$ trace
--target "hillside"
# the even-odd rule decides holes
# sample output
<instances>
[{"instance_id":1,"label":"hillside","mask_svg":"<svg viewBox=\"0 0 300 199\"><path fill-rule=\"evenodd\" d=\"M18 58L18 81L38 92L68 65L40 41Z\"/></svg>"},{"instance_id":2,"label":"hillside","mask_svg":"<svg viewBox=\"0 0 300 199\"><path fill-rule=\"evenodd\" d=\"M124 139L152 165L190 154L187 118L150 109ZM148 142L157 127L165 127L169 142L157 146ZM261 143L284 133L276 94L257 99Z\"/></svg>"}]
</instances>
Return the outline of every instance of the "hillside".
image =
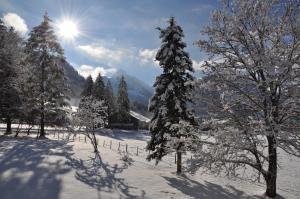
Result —
<instances>
[{"instance_id":1,"label":"hillside","mask_svg":"<svg viewBox=\"0 0 300 199\"><path fill-rule=\"evenodd\" d=\"M69 87L70 85L71 93L71 98L77 98L79 97L81 92L84 85L85 79L79 74L77 70L75 70L73 66L66 61L65 61L61 63L62 68L63 67L66 77L67 76Z\"/></svg>"}]
</instances>

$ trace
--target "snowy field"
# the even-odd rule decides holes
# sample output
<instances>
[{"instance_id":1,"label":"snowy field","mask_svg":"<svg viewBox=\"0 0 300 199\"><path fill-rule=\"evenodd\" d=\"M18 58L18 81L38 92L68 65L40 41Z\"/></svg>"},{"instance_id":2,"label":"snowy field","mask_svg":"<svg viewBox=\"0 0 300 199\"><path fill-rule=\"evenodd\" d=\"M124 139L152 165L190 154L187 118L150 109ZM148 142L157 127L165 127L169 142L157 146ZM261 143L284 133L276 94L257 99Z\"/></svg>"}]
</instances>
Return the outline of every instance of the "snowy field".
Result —
<instances>
[{"instance_id":1,"label":"snowy field","mask_svg":"<svg viewBox=\"0 0 300 199\"><path fill-rule=\"evenodd\" d=\"M225 177L217 177L213 175L199 172L194 175L186 174L178 177L175 173L174 155L167 156L164 161L155 166L154 162L149 162L144 159L147 154L144 148L149 137L146 132L120 131L106 130L98 135L101 160L96 162L92 147L83 135L71 136L51 133L46 140L37 140L33 138L23 137L17 138L0 136L0 199L90 199L123 198L186 198L209 199L239 199L262 198L265 188L264 182L258 183L237 179L233 180ZM279 198L295 199L300 198L300 159L280 153L279 158L280 164L278 180L278 190ZM133 163L124 162L121 158L126 149L126 145ZM185 160L189 159L191 155L186 155Z\"/></svg>"}]
</instances>

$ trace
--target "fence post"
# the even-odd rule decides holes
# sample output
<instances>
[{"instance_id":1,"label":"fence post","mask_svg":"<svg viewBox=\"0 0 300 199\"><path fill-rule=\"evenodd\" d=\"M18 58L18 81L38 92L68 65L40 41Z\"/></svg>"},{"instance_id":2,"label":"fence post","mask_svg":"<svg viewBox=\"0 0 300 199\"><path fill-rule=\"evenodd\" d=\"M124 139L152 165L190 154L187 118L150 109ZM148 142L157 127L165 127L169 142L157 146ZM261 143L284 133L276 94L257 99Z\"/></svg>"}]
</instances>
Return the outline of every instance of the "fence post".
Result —
<instances>
[{"instance_id":1,"label":"fence post","mask_svg":"<svg viewBox=\"0 0 300 199\"><path fill-rule=\"evenodd\" d=\"M118 150L119 152L120 149L120 143L119 141Z\"/></svg>"},{"instance_id":2,"label":"fence post","mask_svg":"<svg viewBox=\"0 0 300 199\"><path fill-rule=\"evenodd\" d=\"M103 147L105 147L105 139L103 142Z\"/></svg>"},{"instance_id":3,"label":"fence post","mask_svg":"<svg viewBox=\"0 0 300 199\"><path fill-rule=\"evenodd\" d=\"M175 165L177 162L177 155L175 151Z\"/></svg>"},{"instance_id":4,"label":"fence post","mask_svg":"<svg viewBox=\"0 0 300 199\"><path fill-rule=\"evenodd\" d=\"M99 139L96 139L96 145L99 146Z\"/></svg>"},{"instance_id":5,"label":"fence post","mask_svg":"<svg viewBox=\"0 0 300 199\"><path fill-rule=\"evenodd\" d=\"M128 151L128 144L126 142L126 154Z\"/></svg>"},{"instance_id":6,"label":"fence post","mask_svg":"<svg viewBox=\"0 0 300 199\"><path fill-rule=\"evenodd\" d=\"M86 142L86 135L85 137L85 144Z\"/></svg>"},{"instance_id":7,"label":"fence post","mask_svg":"<svg viewBox=\"0 0 300 199\"><path fill-rule=\"evenodd\" d=\"M110 150L112 146L112 141L110 141Z\"/></svg>"},{"instance_id":8,"label":"fence post","mask_svg":"<svg viewBox=\"0 0 300 199\"><path fill-rule=\"evenodd\" d=\"M137 157L138 155L138 145L137 147Z\"/></svg>"}]
</instances>

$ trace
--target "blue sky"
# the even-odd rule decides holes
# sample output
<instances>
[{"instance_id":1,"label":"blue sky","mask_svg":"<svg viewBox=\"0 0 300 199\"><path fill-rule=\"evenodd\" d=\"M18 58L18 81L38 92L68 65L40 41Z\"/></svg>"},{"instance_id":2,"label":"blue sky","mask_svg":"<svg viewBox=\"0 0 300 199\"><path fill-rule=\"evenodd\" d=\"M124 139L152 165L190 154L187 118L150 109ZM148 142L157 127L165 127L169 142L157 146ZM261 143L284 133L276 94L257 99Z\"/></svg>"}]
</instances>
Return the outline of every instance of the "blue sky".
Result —
<instances>
[{"instance_id":1,"label":"blue sky","mask_svg":"<svg viewBox=\"0 0 300 199\"><path fill-rule=\"evenodd\" d=\"M43 14L47 11L54 24L59 24L63 19L67 18L77 23L80 34L70 42L58 37L65 51L65 55L67 59L79 72L85 76L92 73L95 77L97 71L109 76L117 70L122 70L131 75L135 76L152 86L155 77L162 71L154 60L154 56L156 51L160 45L159 35L156 27L166 27L168 18L173 15L180 26L181 25L185 33L184 41L188 44L187 50L195 64L195 69L205 57L193 43L202 37L200 32L204 25L209 23L210 12L214 9L221 6L219 1L201 0L76 0L0 0L0 14L2 19L5 18L8 24L15 26L18 31L25 37L32 28L41 22Z\"/></svg>"}]
</instances>

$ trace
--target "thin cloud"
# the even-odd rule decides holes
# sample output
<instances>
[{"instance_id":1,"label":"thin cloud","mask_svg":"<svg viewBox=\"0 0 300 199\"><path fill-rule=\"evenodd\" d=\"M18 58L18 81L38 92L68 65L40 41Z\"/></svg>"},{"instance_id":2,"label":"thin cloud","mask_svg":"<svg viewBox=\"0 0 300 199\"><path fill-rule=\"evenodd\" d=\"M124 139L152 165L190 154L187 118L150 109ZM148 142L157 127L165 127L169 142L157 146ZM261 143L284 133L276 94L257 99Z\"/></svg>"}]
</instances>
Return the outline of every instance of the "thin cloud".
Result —
<instances>
[{"instance_id":1,"label":"thin cloud","mask_svg":"<svg viewBox=\"0 0 300 199\"><path fill-rule=\"evenodd\" d=\"M203 71L203 65L206 63L204 61L200 61L192 60L194 70L199 71Z\"/></svg>"},{"instance_id":2,"label":"thin cloud","mask_svg":"<svg viewBox=\"0 0 300 199\"><path fill-rule=\"evenodd\" d=\"M78 67L77 66L77 70L79 74L86 78L86 76L87 78L90 74L94 80L96 79L99 73L103 76L109 77L117 72L117 70L116 68L112 68L96 67L89 65L82 65Z\"/></svg>"},{"instance_id":3,"label":"thin cloud","mask_svg":"<svg viewBox=\"0 0 300 199\"><path fill-rule=\"evenodd\" d=\"M99 60L106 60L118 62L121 62L122 58L125 56L126 52L126 50L124 49L113 49L109 48L99 45L80 45L79 44L78 49L91 57L95 58Z\"/></svg>"},{"instance_id":4,"label":"thin cloud","mask_svg":"<svg viewBox=\"0 0 300 199\"><path fill-rule=\"evenodd\" d=\"M192 7L192 12L200 13L207 12L208 12L214 9L214 7L212 5L208 4L203 4L196 6L193 8Z\"/></svg>"},{"instance_id":5,"label":"thin cloud","mask_svg":"<svg viewBox=\"0 0 300 199\"><path fill-rule=\"evenodd\" d=\"M151 63L157 66L158 66L158 61L155 60L155 57L158 49L140 49L138 53L140 60L143 63Z\"/></svg>"},{"instance_id":6,"label":"thin cloud","mask_svg":"<svg viewBox=\"0 0 300 199\"><path fill-rule=\"evenodd\" d=\"M26 34L27 31L28 33L28 28L24 19L15 13L5 13L2 19L4 23L7 27L13 27L16 31L22 35Z\"/></svg>"}]
</instances>

